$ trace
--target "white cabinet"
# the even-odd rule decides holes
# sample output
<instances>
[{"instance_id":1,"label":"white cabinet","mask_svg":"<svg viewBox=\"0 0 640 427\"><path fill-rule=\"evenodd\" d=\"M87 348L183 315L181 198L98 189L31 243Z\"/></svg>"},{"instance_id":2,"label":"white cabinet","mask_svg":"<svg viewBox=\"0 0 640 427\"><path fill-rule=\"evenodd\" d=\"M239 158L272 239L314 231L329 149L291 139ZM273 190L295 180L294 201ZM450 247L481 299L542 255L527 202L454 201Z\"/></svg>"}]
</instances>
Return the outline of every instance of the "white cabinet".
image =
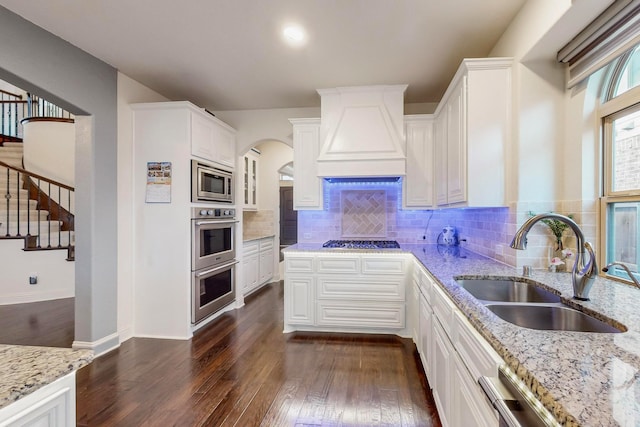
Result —
<instances>
[{"instance_id":1,"label":"white cabinet","mask_svg":"<svg viewBox=\"0 0 640 427\"><path fill-rule=\"evenodd\" d=\"M258 210L258 204L257 200L258 190L258 180L259 158L260 153L256 149L252 149L242 157L242 163L243 173L242 177L243 181L243 210Z\"/></svg>"},{"instance_id":2,"label":"white cabinet","mask_svg":"<svg viewBox=\"0 0 640 427\"><path fill-rule=\"evenodd\" d=\"M76 425L76 399L75 372L73 372L45 386L0 409L0 427L70 427Z\"/></svg>"},{"instance_id":3,"label":"white cabinet","mask_svg":"<svg viewBox=\"0 0 640 427\"><path fill-rule=\"evenodd\" d=\"M434 122L432 115L412 115L404 117L406 141L406 175L403 182L403 207L410 209L429 209L435 207L434 194Z\"/></svg>"},{"instance_id":4,"label":"white cabinet","mask_svg":"<svg viewBox=\"0 0 640 427\"><path fill-rule=\"evenodd\" d=\"M133 160L134 188L132 189L134 234L131 238L133 245L134 284L133 319L134 330L132 335L159 338L190 339L194 330L191 321L191 222L191 159L195 156L220 165L224 169L230 170L234 166L235 158L234 130L214 117L188 102L162 102L130 105L133 112ZM148 162L171 162L171 203L146 203ZM210 206L229 208L228 204Z\"/></svg>"},{"instance_id":5,"label":"white cabinet","mask_svg":"<svg viewBox=\"0 0 640 427\"><path fill-rule=\"evenodd\" d=\"M235 130L212 115L201 109L193 108L191 111L191 153L193 156L217 163L232 169L235 167Z\"/></svg>"},{"instance_id":6,"label":"white cabinet","mask_svg":"<svg viewBox=\"0 0 640 427\"><path fill-rule=\"evenodd\" d=\"M301 330L318 331L339 331L393 333L406 336L405 292L406 272L409 259L407 254L324 254L285 253L285 306L292 307L285 312L285 331ZM314 308L302 311L310 315L300 315L299 303L308 307L307 295L311 296ZM305 286L311 287L307 292ZM294 298L300 302L294 303Z\"/></svg>"},{"instance_id":7,"label":"white cabinet","mask_svg":"<svg viewBox=\"0 0 640 427\"><path fill-rule=\"evenodd\" d=\"M436 199L439 206L501 206L505 204L505 171L507 160L505 152L509 144L511 129L511 70L512 60L508 58L490 58L488 59L465 59L459 68L436 111L435 139Z\"/></svg>"},{"instance_id":8,"label":"white cabinet","mask_svg":"<svg viewBox=\"0 0 640 427\"><path fill-rule=\"evenodd\" d=\"M416 280L420 294L419 323L420 337L416 343L420 356L443 426L464 427L469 425L480 426L498 426L497 414L489 403L477 382L480 376L495 377L502 360L486 341L473 327L444 291L418 261L415 261Z\"/></svg>"},{"instance_id":9,"label":"white cabinet","mask_svg":"<svg viewBox=\"0 0 640 427\"><path fill-rule=\"evenodd\" d=\"M243 259L242 263L243 269L243 273L242 294L246 296L271 280L274 274L274 237L269 237L243 243Z\"/></svg>"},{"instance_id":10,"label":"white cabinet","mask_svg":"<svg viewBox=\"0 0 640 427\"><path fill-rule=\"evenodd\" d=\"M317 164L317 159L320 149L320 118L316 119L289 119L293 126L294 171L294 210L323 210L323 179L318 177Z\"/></svg>"}]
</instances>

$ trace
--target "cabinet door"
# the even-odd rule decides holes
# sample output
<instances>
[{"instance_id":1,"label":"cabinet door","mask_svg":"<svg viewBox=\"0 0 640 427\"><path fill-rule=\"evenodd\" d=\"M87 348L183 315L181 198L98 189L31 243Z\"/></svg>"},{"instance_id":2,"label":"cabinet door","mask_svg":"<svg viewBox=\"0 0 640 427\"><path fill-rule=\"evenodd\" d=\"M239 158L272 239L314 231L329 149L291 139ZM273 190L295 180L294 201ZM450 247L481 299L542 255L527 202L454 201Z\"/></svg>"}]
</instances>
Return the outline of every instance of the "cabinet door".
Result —
<instances>
[{"instance_id":1,"label":"cabinet door","mask_svg":"<svg viewBox=\"0 0 640 427\"><path fill-rule=\"evenodd\" d=\"M479 385L473 379L456 353L455 357L452 389L451 426L460 426L497 427L499 423L497 414L490 405Z\"/></svg>"},{"instance_id":2,"label":"cabinet door","mask_svg":"<svg viewBox=\"0 0 640 427\"><path fill-rule=\"evenodd\" d=\"M259 283L259 254L256 254L245 256L243 260L243 286L242 291L244 295L257 287Z\"/></svg>"},{"instance_id":3,"label":"cabinet door","mask_svg":"<svg viewBox=\"0 0 640 427\"><path fill-rule=\"evenodd\" d=\"M447 109L443 108L436 119L434 133L434 149L435 193L436 203L439 205L443 205L447 204L447 116Z\"/></svg>"},{"instance_id":4,"label":"cabinet door","mask_svg":"<svg viewBox=\"0 0 640 427\"><path fill-rule=\"evenodd\" d=\"M421 349L420 336L420 321L419 317L420 313L419 294L419 286L417 278L415 276L411 282L410 290L407 294L409 298L408 303L408 317L412 332L412 338L419 353Z\"/></svg>"},{"instance_id":5,"label":"cabinet door","mask_svg":"<svg viewBox=\"0 0 640 427\"><path fill-rule=\"evenodd\" d=\"M285 281L284 306L284 317L285 323L295 325L314 325L315 321L314 298L314 291L313 278L309 277L294 277L287 277ZM289 328L285 324L285 331Z\"/></svg>"},{"instance_id":6,"label":"cabinet door","mask_svg":"<svg viewBox=\"0 0 640 427\"><path fill-rule=\"evenodd\" d=\"M467 152L466 147L467 140L466 135L466 77L463 77L458 85L456 86L446 104L447 116L447 204L466 202L466 197Z\"/></svg>"},{"instance_id":7,"label":"cabinet door","mask_svg":"<svg viewBox=\"0 0 640 427\"><path fill-rule=\"evenodd\" d=\"M317 159L319 152L319 139L320 123L319 119L301 121L291 120L294 125L293 132L294 162L294 210L323 210L323 192L322 179L317 176Z\"/></svg>"},{"instance_id":8,"label":"cabinet door","mask_svg":"<svg viewBox=\"0 0 640 427\"><path fill-rule=\"evenodd\" d=\"M260 253L260 257L259 266L260 276L259 283L262 284L267 282L273 278L274 262L274 253L273 249L268 249Z\"/></svg>"},{"instance_id":9,"label":"cabinet door","mask_svg":"<svg viewBox=\"0 0 640 427\"><path fill-rule=\"evenodd\" d=\"M235 132L224 125L219 123L213 123L212 132L212 143L215 151L214 152L213 160L230 168L235 168Z\"/></svg>"},{"instance_id":10,"label":"cabinet door","mask_svg":"<svg viewBox=\"0 0 640 427\"><path fill-rule=\"evenodd\" d=\"M215 151L213 141L214 126L212 122L199 114L191 113L191 147L192 155L211 161L215 161Z\"/></svg>"},{"instance_id":11,"label":"cabinet door","mask_svg":"<svg viewBox=\"0 0 640 427\"><path fill-rule=\"evenodd\" d=\"M243 203L243 210L257 210L258 171L259 158L252 150L243 157Z\"/></svg>"},{"instance_id":12,"label":"cabinet door","mask_svg":"<svg viewBox=\"0 0 640 427\"><path fill-rule=\"evenodd\" d=\"M454 361L454 350L446 334L436 319L433 320L433 355L430 368L430 372L433 379L432 386L434 399L442 425L446 427L451 425L451 404L452 400L451 387L451 374Z\"/></svg>"},{"instance_id":13,"label":"cabinet door","mask_svg":"<svg viewBox=\"0 0 640 427\"><path fill-rule=\"evenodd\" d=\"M404 206L412 208L432 208L434 205L434 183L433 179L434 173L434 167L433 122L431 117L425 118L412 116L410 117L405 117L405 127L407 151L406 162L406 174L403 184Z\"/></svg>"},{"instance_id":14,"label":"cabinet door","mask_svg":"<svg viewBox=\"0 0 640 427\"><path fill-rule=\"evenodd\" d=\"M420 293L419 300L419 331L420 335L419 342L420 344L419 351L424 370L431 388L432 386L433 376L431 372L432 348L433 335L432 328L432 310L425 297Z\"/></svg>"}]
</instances>

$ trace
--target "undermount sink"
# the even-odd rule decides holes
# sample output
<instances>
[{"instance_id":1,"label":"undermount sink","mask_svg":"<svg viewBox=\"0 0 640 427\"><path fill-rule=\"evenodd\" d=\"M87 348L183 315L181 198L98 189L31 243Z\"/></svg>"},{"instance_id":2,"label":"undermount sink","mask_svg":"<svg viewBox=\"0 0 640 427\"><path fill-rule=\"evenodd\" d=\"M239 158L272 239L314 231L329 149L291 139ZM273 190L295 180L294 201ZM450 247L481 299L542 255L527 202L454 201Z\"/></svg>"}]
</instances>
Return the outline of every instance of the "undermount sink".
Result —
<instances>
[{"instance_id":1,"label":"undermount sink","mask_svg":"<svg viewBox=\"0 0 640 427\"><path fill-rule=\"evenodd\" d=\"M461 279L456 281L461 287L465 289L478 300L487 301L512 302L558 303L561 301L560 296L530 283L508 279Z\"/></svg>"},{"instance_id":2,"label":"undermount sink","mask_svg":"<svg viewBox=\"0 0 640 427\"><path fill-rule=\"evenodd\" d=\"M521 327L542 330L589 332L604 333L618 333L625 332L626 328L619 329L590 315L563 305L560 296L550 291L531 283L507 278L479 279L461 279L456 280L458 284L486 306L491 311L501 319Z\"/></svg>"},{"instance_id":3,"label":"undermount sink","mask_svg":"<svg viewBox=\"0 0 640 427\"><path fill-rule=\"evenodd\" d=\"M486 307L496 315L504 320L519 326L532 329L587 332L606 333L618 333L625 332L587 314L570 308L565 306L555 305L497 304L487 304Z\"/></svg>"}]
</instances>

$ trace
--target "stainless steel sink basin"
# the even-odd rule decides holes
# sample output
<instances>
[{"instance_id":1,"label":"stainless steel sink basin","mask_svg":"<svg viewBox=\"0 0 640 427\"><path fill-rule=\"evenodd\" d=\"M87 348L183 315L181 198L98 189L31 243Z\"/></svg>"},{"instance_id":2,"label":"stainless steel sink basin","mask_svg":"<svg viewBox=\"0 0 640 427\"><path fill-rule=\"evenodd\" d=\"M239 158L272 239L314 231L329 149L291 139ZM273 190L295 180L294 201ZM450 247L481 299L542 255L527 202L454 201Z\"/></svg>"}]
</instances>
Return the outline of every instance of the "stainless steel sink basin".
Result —
<instances>
[{"instance_id":1,"label":"stainless steel sink basin","mask_svg":"<svg viewBox=\"0 0 640 427\"><path fill-rule=\"evenodd\" d=\"M522 327L541 330L577 331L582 332L613 333L625 332L614 327L587 314L564 306L556 305L498 304L487 304L486 307L502 319L509 322Z\"/></svg>"},{"instance_id":2,"label":"stainless steel sink basin","mask_svg":"<svg viewBox=\"0 0 640 427\"><path fill-rule=\"evenodd\" d=\"M551 303L556 303L561 301L559 296L549 291L529 283L507 279L460 279L456 282L477 299L485 301L514 302Z\"/></svg>"}]
</instances>

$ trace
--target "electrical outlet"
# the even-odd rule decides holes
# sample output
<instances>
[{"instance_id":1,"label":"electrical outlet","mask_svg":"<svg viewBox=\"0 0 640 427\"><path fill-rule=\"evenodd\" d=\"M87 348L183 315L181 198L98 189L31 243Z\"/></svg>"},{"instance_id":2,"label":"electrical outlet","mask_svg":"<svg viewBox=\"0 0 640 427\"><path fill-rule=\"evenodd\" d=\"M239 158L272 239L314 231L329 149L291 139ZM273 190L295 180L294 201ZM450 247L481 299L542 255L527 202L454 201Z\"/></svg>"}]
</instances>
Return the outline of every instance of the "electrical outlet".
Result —
<instances>
[{"instance_id":1,"label":"electrical outlet","mask_svg":"<svg viewBox=\"0 0 640 427\"><path fill-rule=\"evenodd\" d=\"M32 285L36 285L38 280L37 273L30 273L29 278L29 284Z\"/></svg>"},{"instance_id":2,"label":"electrical outlet","mask_svg":"<svg viewBox=\"0 0 640 427\"><path fill-rule=\"evenodd\" d=\"M312 234L310 233L304 233L303 236L304 239L311 239Z\"/></svg>"}]
</instances>

